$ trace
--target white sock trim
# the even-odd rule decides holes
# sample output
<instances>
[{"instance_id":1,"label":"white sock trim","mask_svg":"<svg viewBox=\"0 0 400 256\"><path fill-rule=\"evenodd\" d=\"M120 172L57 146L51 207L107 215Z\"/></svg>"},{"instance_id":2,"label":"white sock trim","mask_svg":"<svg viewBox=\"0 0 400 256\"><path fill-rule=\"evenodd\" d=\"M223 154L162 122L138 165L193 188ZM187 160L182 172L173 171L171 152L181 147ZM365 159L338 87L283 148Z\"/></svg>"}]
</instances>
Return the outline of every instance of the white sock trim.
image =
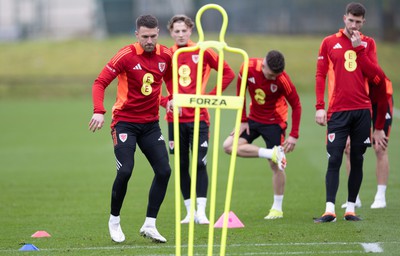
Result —
<instances>
[{"instance_id":1,"label":"white sock trim","mask_svg":"<svg viewBox=\"0 0 400 256\"><path fill-rule=\"evenodd\" d=\"M115 216L111 214L110 215L109 222L113 224L119 224L120 222L120 216Z\"/></svg>"},{"instance_id":2,"label":"white sock trim","mask_svg":"<svg viewBox=\"0 0 400 256\"><path fill-rule=\"evenodd\" d=\"M156 218L148 217L146 217L144 224L144 226L149 227L155 227L156 225Z\"/></svg>"},{"instance_id":3,"label":"white sock trim","mask_svg":"<svg viewBox=\"0 0 400 256\"><path fill-rule=\"evenodd\" d=\"M335 214L335 204L331 202L326 202L326 208L325 212L329 212Z\"/></svg>"},{"instance_id":4,"label":"white sock trim","mask_svg":"<svg viewBox=\"0 0 400 256\"><path fill-rule=\"evenodd\" d=\"M347 202L346 212L355 212L355 203L351 202Z\"/></svg>"},{"instance_id":5,"label":"white sock trim","mask_svg":"<svg viewBox=\"0 0 400 256\"><path fill-rule=\"evenodd\" d=\"M271 149L264 148L260 148L258 152L258 156L261 158L265 158L270 159L272 158L272 154L273 150Z\"/></svg>"},{"instance_id":6,"label":"white sock trim","mask_svg":"<svg viewBox=\"0 0 400 256\"><path fill-rule=\"evenodd\" d=\"M274 201L272 207L272 209L279 210L277 211L282 211L283 197L285 196L281 195L274 195Z\"/></svg>"}]
</instances>

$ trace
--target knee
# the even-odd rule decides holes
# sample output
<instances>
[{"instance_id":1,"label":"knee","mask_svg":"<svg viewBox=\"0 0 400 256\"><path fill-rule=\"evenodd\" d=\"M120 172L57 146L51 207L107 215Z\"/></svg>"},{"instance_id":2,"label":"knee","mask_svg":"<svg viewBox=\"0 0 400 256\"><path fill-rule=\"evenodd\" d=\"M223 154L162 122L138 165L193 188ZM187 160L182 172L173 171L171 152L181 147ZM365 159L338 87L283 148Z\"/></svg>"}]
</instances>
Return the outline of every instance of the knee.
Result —
<instances>
[{"instance_id":1,"label":"knee","mask_svg":"<svg viewBox=\"0 0 400 256\"><path fill-rule=\"evenodd\" d=\"M384 149L378 145L374 145L374 148L375 154L377 158L381 158L385 156L386 154L387 156L387 149Z\"/></svg>"},{"instance_id":2,"label":"knee","mask_svg":"<svg viewBox=\"0 0 400 256\"><path fill-rule=\"evenodd\" d=\"M335 170L339 171L342 162L343 156L343 151L335 150L330 152L329 151L329 156L328 160L329 170Z\"/></svg>"},{"instance_id":3,"label":"knee","mask_svg":"<svg viewBox=\"0 0 400 256\"><path fill-rule=\"evenodd\" d=\"M133 169L133 165L134 164L130 165L127 164L122 166L118 169L117 170L117 179L124 181L129 180L132 174Z\"/></svg>"},{"instance_id":4,"label":"knee","mask_svg":"<svg viewBox=\"0 0 400 256\"><path fill-rule=\"evenodd\" d=\"M171 169L169 165L165 166L164 166L159 169L159 170L155 172L158 179L160 179L168 181L170 179L171 173Z\"/></svg>"},{"instance_id":5,"label":"knee","mask_svg":"<svg viewBox=\"0 0 400 256\"><path fill-rule=\"evenodd\" d=\"M272 160L268 160L269 162L270 167L273 173L273 175L285 175L285 171L281 171L276 163L272 162Z\"/></svg>"},{"instance_id":6,"label":"knee","mask_svg":"<svg viewBox=\"0 0 400 256\"><path fill-rule=\"evenodd\" d=\"M134 162L133 158L127 158L119 157L121 158L117 159L116 166L117 164L117 179L124 180L129 180L132 174L134 166Z\"/></svg>"},{"instance_id":7,"label":"knee","mask_svg":"<svg viewBox=\"0 0 400 256\"><path fill-rule=\"evenodd\" d=\"M118 173L121 173L121 175L130 175L134 167L134 161L135 147L115 147L114 150L115 157L117 169Z\"/></svg>"},{"instance_id":8,"label":"knee","mask_svg":"<svg viewBox=\"0 0 400 256\"><path fill-rule=\"evenodd\" d=\"M366 151L367 147L365 146L352 146L350 152L351 159L362 160Z\"/></svg>"},{"instance_id":9,"label":"knee","mask_svg":"<svg viewBox=\"0 0 400 256\"><path fill-rule=\"evenodd\" d=\"M234 137L230 136L224 141L223 146L224 152L227 154L231 154L232 152L232 138Z\"/></svg>"},{"instance_id":10,"label":"knee","mask_svg":"<svg viewBox=\"0 0 400 256\"><path fill-rule=\"evenodd\" d=\"M163 172L163 179L167 180L168 181L169 181L171 174L171 169L166 170L168 171Z\"/></svg>"},{"instance_id":11,"label":"knee","mask_svg":"<svg viewBox=\"0 0 400 256\"><path fill-rule=\"evenodd\" d=\"M204 169L204 168L207 164L207 152L201 151L199 151L198 159L197 164L197 168L200 169Z\"/></svg>"}]
</instances>

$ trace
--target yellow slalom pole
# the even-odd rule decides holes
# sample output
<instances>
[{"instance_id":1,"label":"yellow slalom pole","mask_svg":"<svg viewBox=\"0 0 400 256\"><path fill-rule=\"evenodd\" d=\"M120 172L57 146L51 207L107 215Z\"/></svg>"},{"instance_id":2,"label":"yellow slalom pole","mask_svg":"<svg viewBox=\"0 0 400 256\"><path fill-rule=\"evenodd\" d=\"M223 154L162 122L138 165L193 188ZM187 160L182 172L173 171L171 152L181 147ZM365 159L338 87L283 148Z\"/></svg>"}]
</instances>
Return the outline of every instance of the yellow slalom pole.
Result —
<instances>
[{"instance_id":1,"label":"yellow slalom pole","mask_svg":"<svg viewBox=\"0 0 400 256\"><path fill-rule=\"evenodd\" d=\"M220 124L220 118L221 108L216 108L215 113L214 130L213 139L214 141L213 146L211 187L210 188L210 208L209 221L208 246L207 250L209 256L213 254L214 237L214 229L213 225L215 221L216 203L216 197L218 170L218 158L219 146ZM218 50L219 60L218 65L217 84L217 88L216 97L220 97L222 93L222 84L223 76L222 72L224 63L224 50L227 46L225 42L224 37L226 30L228 22L228 17L225 11L221 6L213 4L209 4L204 6L200 8L196 16L196 26L198 30L200 40L203 40L204 35L201 23L201 17L203 13L207 10L212 9L216 9L221 13L222 17L222 24L220 32L219 40L218 42L212 41L207 41L201 43L203 47L212 47Z\"/></svg>"},{"instance_id":2,"label":"yellow slalom pole","mask_svg":"<svg viewBox=\"0 0 400 256\"><path fill-rule=\"evenodd\" d=\"M175 218L176 230L176 250L175 255L180 256L181 254L181 224L180 222L181 216L180 197L181 199L180 184L180 148L179 125L179 108L185 105L181 103L180 96L186 98L185 94L179 94L178 85L178 57L181 53L186 52L195 51L199 49L198 45L191 47L186 47L178 49L173 56L172 69L173 67L173 111L174 133L174 142L175 146L174 148L175 178L175 210L176 214ZM188 251L189 249L188 255L193 255L194 218L194 208L195 206L193 198L195 198L195 187L197 176L197 165L193 164L198 162L196 161L192 161L191 186L191 192L190 196L192 203L190 207L189 238ZM195 110L194 129L194 135L199 133L199 110L198 106ZM193 159L197 159L198 153L198 144L199 136L194 136L193 141ZM201 82L201 76L198 75L196 85L196 95L200 95L201 91L201 83L199 87L199 76ZM202 66L203 58L199 58L198 66L202 68Z\"/></svg>"},{"instance_id":3,"label":"yellow slalom pole","mask_svg":"<svg viewBox=\"0 0 400 256\"><path fill-rule=\"evenodd\" d=\"M243 105L237 109L236 120L234 132L234 136L231 155L229 172L228 173L228 180L226 198L225 202L224 215L223 226L221 240L220 255L225 255L226 250L227 230L228 220L229 214L232 195L233 185L234 176L236 163L238 143L239 134L242 114L243 109ZM243 100L245 94L246 86L248 71L248 66L249 62L248 55L245 51L241 49L228 47L227 50L236 53L243 55L243 65L242 78L240 88L239 98Z\"/></svg>"},{"instance_id":4,"label":"yellow slalom pole","mask_svg":"<svg viewBox=\"0 0 400 256\"><path fill-rule=\"evenodd\" d=\"M176 245L176 255L181 256L180 191L180 164L179 125L179 107L191 107L195 108L194 130L193 147L191 182L191 202L188 245L188 255L193 255L194 241L194 212L196 192L197 168L198 149L199 139L199 123L200 108L215 108L215 121L212 170L210 204L210 210L208 242L208 255L213 255L214 226L215 218L216 192L218 172L218 161L221 109L236 109L237 113L235 125L235 131L232 154L230 164L229 174L224 213L225 217L222 231L220 255L225 255L227 230L228 217L232 193L233 182L240 123L244 101L245 87L247 78L248 62L248 55L244 50L227 46L224 39L228 22L228 17L226 12L221 6L214 4L208 4L199 9L196 16L196 25L198 29L199 41L196 46L180 48L173 54L173 94L174 104L173 108L174 126L175 156L175 177ZM239 96L222 96L222 89L224 57L224 50L243 55L243 67L241 88ZM179 94L178 85L178 55L184 52L196 51L200 49L196 85L196 94ZM204 52L207 48L215 48L218 52L219 57L217 81L217 93L215 96L207 95L201 95L202 77L202 72ZM204 41L204 35L201 23L201 16L205 11L211 9L216 9L221 13L223 20L219 37L219 41Z\"/></svg>"},{"instance_id":5,"label":"yellow slalom pole","mask_svg":"<svg viewBox=\"0 0 400 256\"><path fill-rule=\"evenodd\" d=\"M177 104L173 104L173 120L174 126L173 124L174 130L174 155L175 191L175 224L176 222L175 229L176 233L175 237L176 243L175 241L176 248L175 255L180 256L181 254L181 228L180 221L181 217L180 192L180 159L179 154L180 150L179 129L179 108ZM178 55L174 54L173 57L173 92L178 94L178 70L177 59Z\"/></svg>"}]
</instances>

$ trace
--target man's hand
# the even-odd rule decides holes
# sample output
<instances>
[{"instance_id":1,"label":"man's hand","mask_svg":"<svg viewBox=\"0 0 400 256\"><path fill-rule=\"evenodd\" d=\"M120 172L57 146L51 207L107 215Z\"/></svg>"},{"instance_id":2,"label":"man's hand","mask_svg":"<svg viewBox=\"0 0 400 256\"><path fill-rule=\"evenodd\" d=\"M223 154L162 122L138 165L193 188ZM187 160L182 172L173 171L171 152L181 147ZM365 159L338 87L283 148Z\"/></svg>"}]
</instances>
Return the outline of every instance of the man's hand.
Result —
<instances>
[{"instance_id":1,"label":"man's hand","mask_svg":"<svg viewBox=\"0 0 400 256\"><path fill-rule=\"evenodd\" d=\"M282 145L284 149L285 153L292 152L294 149L297 142L297 139L291 136L289 136L283 143Z\"/></svg>"},{"instance_id":2,"label":"man's hand","mask_svg":"<svg viewBox=\"0 0 400 256\"><path fill-rule=\"evenodd\" d=\"M384 131L385 130L375 130L373 134L373 139L375 144L374 147L380 147L383 149L381 150L386 150L388 144L388 140Z\"/></svg>"},{"instance_id":3,"label":"man's hand","mask_svg":"<svg viewBox=\"0 0 400 256\"><path fill-rule=\"evenodd\" d=\"M95 130L99 130L103 127L104 123L104 114L99 114L94 113L89 123L89 130L93 132L97 131Z\"/></svg>"},{"instance_id":4,"label":"man's hand","mask_svg":"<svg viewBox=\"0 0 400 256\"><path fill-rule=\"evenodd\" d=\"M166 108L167 114L169 112L173 112L173 100L169 100L167 103Z\"/></svg>"},{"instance_id":5,"label":"man's hand","mask_svg":"<svg viewBox=\"0 0 400 256\"><path fill-rule=\"evenodd\" d=\"M361 39L360 32L355 30L354 29L352 36L351 35L351 40L353 48L355 48L361 45Z\"/></svg>"},{"instance_id":6,"label":"man's hand","mask_svg":"<svg viewBox=\"0 0 400 256\"><path fill-rule=\"evenodd\" d=\"M167 103L166 109L167 113L169 112L173 113L173 107L174 109L173 104L173 98L171 101L170 99ZM182 116L182 109L181 107L177 108L179 109L179 116Z\"/></svg>"},{"instance_id":7,"label":"man's hand","mask_svg":"<svg viewBox=\"0 0 400 256\"><path fill-rule=\"evenodd\" d=\"M324 126L327 124L327 120L326 111L324 109L320 109L316 111L315 118L316 123L322 126Z\"/></svg>"},{"instance_id":8,"label":"man's hand","mask_svg":"<svg viewBox=\"0 0 400 256\"><path fill-rule=\"evenodd\" d=\"M249 126L247 122L242 122L244 123L241 123L239 131L239 137L245 130L247 134L250 134ZM230 135L233 136L235 131L236 130L233 130Z\"/></svg>"}]
</instances>

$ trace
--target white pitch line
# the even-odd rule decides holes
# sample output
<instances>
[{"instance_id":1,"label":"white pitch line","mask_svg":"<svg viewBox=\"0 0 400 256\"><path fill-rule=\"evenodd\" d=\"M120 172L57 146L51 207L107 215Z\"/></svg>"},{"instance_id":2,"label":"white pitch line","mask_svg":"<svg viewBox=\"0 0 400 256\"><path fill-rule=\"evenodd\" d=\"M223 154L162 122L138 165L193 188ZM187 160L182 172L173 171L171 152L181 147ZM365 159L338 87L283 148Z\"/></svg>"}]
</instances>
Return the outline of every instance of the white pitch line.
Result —
<instances>
[{"instance_id":1,"label":"white pitch line","mask_svg":"<svg viewBox=\"0 0 400 256\"><path fill-rule=\"evenodd\" d=\"M244 255L248 256L263 255L311 255L315 254L319 255L323 254L324 255L328 255L332 254L335 255L354 254L359 254L362 252L359 250L347 250L345 251L309 251L289 252L266 252L252 253L248 253L226 254L229 255Z\"/></svg>"},{"instance_id":2,"label":"white pitch line","mask_svg":"<svg viewBox=\"0 0 400 256\"><path fill-rule=\"evenodd\" d=\"M231 244L227 247L260 247L283 246L317 246L344 245L361 245L363 248L363 250L347 250L339 251L341 250L327 251L311 251L277 252L271 251L273 252L242 252L238 254L234 252L227 253L227 255L297 255L329 254L348 254L368 252L374 253L378 253L385 252L381 246L383 244L400 244L400 241L389 241L387 242L377 242L373 243L361 242L325 242L321 243L317 242L301 243L274 243L252 244ZM67 251L105 250L138 249L147 248L148 250L161 248L157 245L145 245L141 246L137 245L127 246L107 246L93 247L89 247L61 248L40 248L40 251L55 252L69 250ZM145 254L148 256L165 256L169 255L172 256L175 254L167 254ZM166 249L169 248L170 249L175 248L175 245L165 245L161 247ZM3 252L10 252L16 250L10 249L0 249L0 253ZM195 245L195 248L207 247L208 246L203 244L201 245ZM215 248L219 248L221 245L214 245ZM182 245L182 247L187 247L187 245Z\"/></svg>"},{"instance_id":3,"label":"white pitch line","mask_svg":"<svg viewBox=\"0 0 400 256\"><path fill-rule=\"evenodd\" d=\"M372 252L373 253L379 253L383 252L383 250L379 243L361 243L361 244L363 247L365 252L368 253Z\"/></svg>"}]
</instances>

